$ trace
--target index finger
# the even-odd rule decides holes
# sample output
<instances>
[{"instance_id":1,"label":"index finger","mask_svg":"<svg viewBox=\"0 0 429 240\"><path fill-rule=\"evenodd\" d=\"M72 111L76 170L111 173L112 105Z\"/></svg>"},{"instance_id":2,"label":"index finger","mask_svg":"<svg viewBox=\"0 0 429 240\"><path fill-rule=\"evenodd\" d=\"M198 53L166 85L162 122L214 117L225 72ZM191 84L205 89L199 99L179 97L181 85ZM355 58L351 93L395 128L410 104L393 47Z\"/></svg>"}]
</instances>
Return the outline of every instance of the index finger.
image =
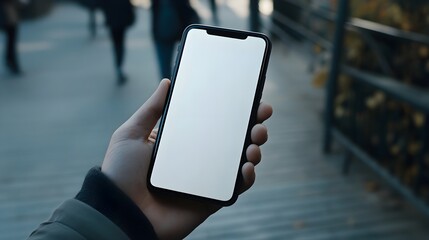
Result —
<instances>
[{"instance_id":1,"label":"index finger","mask_svg":"<svg viewBox=\"0 0 429 240\"><path fill-rule=\"evenodd\" d=\"M260 123L264 122L266 120L272 116L273 110L272 106L266 103L262 102L261 102L258 108L257 117L257 122Z\"/></svg>"}]
</instances>

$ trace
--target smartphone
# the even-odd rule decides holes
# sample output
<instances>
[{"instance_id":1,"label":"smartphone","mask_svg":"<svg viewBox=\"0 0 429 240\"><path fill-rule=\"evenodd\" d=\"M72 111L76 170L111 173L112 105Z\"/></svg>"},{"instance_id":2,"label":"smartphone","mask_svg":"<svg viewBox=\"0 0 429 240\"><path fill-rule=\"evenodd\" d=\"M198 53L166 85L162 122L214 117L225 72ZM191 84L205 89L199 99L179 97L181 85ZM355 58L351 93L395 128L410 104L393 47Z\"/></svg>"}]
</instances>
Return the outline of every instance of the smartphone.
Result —
<instances>
[{"instance_id":1,"label":"smartphone","mask_svg":"<svg viewBox=\"0 0 429 240\"><path fill-rule=\"evenodd\" d=\"M260 33L242 31L201 25L191 25L185 29L179 47L170 90L159 126L158 136L154 148L148 175L148 187L151 191L177 194L183 196L212 202L221 205L230 205L236 201L241 178L241 166L247 161L245 151L250 143L250 130L256 122L256 115L263 89L271 48L271 44L268 37Z\"/></svg>"}]
</instances>

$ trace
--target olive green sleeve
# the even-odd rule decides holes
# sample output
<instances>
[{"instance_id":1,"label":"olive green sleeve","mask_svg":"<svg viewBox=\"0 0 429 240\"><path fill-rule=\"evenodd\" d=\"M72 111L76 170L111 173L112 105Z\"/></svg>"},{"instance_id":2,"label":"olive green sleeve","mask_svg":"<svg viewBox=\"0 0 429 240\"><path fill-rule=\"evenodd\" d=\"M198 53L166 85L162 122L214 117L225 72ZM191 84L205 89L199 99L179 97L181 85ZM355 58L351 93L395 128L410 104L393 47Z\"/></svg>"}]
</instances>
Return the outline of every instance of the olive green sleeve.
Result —
<instances>
[{"instance_id":1,"label":"olive green sleeve","mask_svg":"<svg viewBox=\"0 0 429 240\"><path fill-rule=\"evenodd\" d=\"M43 223L29 236L28 240L51 240L57 239L66 240L70 239L79 240L103 239L104 240L127 240L129 239L123 231L105 216L81 201L74 199L66 201L55 210L50 219Z\"/></svg>"}]
</instances>

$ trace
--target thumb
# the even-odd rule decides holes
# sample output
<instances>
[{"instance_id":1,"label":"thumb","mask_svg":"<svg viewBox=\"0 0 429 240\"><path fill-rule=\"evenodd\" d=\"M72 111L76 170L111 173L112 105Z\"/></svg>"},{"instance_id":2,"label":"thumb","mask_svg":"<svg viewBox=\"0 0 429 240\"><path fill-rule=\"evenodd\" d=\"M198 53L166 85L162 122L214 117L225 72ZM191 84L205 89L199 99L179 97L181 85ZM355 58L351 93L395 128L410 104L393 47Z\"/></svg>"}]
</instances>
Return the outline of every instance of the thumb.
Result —
<instances>
[{"instance_id":1,"label":"thumb","mask_svg":"<svg viewBox=\"0 0 429 240\"><path fill-rule=\"evenodd\" d=\"M163 79L160 83L158 87L149 99L134 113L126 123L129 126L140 128L141 133L142 133L144 138L148 137L152 130L155 126L160 117L161 117L166 98L169 88L171 82L167 79Z\"/></svg>"}]
</instances>

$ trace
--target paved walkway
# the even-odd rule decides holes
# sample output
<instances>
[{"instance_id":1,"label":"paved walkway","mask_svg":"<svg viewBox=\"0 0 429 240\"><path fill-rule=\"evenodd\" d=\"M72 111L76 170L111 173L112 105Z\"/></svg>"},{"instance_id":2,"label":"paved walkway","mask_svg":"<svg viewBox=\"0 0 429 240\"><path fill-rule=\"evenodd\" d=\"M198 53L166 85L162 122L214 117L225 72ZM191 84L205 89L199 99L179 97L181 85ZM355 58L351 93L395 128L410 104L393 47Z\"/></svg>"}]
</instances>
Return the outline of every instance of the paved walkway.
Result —
<instances>
[{"instance_id":1,"label":"paved walkway","mask_svg":"<svg viewBox=\"0 0 429 240\"><path fill-rule=\"evenodd\" d=\"M50 16L37 21L24 23L21 28L20 53L25 74L21 77L12 77L0 66L0 239L24 239L42 220L47 218L54 207L77 193L87 170L102 161L111 133L147 99L159 82L154 52L150 36L148 10L139 10L139 23L130 31L126 69L131 81L123 87L116 87L110 46L103 27L94 41L90 41L86 26L87 15L82 9L70 4L57 5ZM216 214L190 235L188 239L426 239L429 234L429 224L413 208L390 196L384 187L372 194L365 189L365 184L376 179L367 173L364 167L355 165L351 175L345 178L338 172L341 155L323 156L320 152L322 99L324 93L310 86L310 75L307 71L307 60L299 50L303 47L290 41L290 47L286 48L281 44L275 43L263 99L273 104L276 113L267 124L270 130L270 142L263 147L264 157L263 162L258 168L257 182L254 188L240 198L236 205L225 209ZM228 6L223 4L220 10L222 25L245 29L246 21L242 18L246 13L240 5L246 1L230 0ZM203 14L208 16L206 8L202 8Z\"/></svg>"}]
</instances>

